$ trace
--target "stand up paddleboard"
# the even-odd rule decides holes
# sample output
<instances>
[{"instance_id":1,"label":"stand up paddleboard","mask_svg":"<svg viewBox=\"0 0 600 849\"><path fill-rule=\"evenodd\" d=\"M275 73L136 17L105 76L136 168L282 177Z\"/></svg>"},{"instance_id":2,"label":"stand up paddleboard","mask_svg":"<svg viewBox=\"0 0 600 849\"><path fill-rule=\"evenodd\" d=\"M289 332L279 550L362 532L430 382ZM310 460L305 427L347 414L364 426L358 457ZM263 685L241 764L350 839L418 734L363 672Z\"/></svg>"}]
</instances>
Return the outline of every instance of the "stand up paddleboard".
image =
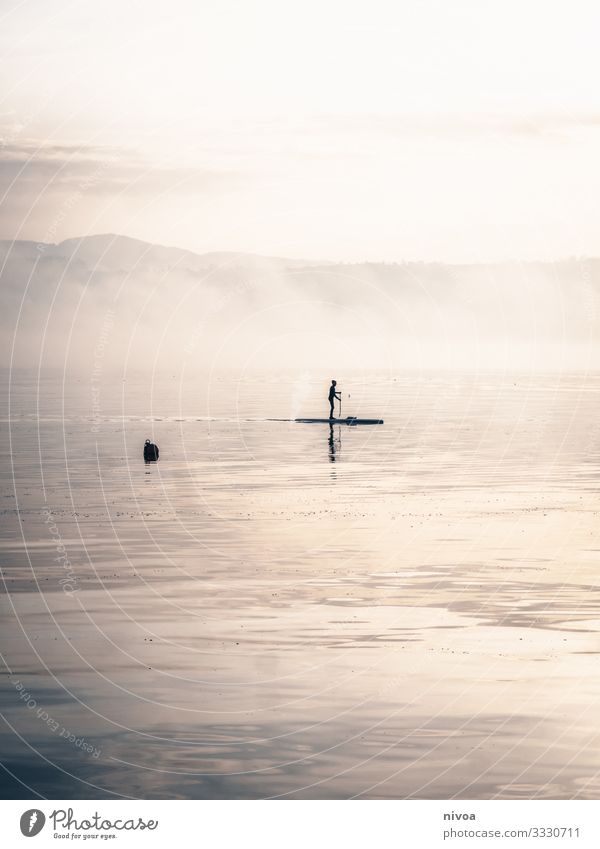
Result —
<instances>
[{"instance_id":1,"label":"stand up paddleboard","mask_svg":"<svg viewBox=\"0 0 600 849\"><path fill-rule=\"evenodd\" d=\"M345 418L296 418L294 421L298 423L316 423L339 424L352 425L350 426L361 425L377 425L384 424L384 421L380 419L361 419L350 416Z\"/></svg>"}]
</instances>

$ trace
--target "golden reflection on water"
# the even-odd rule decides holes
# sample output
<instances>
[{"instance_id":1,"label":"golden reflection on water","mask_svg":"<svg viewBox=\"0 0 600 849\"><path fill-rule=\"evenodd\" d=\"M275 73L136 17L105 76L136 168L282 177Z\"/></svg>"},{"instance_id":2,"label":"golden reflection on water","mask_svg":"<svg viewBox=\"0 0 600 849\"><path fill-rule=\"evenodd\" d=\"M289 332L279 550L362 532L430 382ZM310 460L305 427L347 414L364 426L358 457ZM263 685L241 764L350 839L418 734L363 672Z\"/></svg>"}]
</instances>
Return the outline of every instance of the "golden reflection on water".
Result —
<instances>
[{"instance_id":1,"label":"golden reflection on water","mask_svg":"<svg viewBox=\"0 0 600 849\"><path fill-rule=\"evenodd\" d=\"M51 381L43 386L39 415L28 404L32 387L16 384L10 432L14 457L4 479L2 643L6 665L1 710L9 724L4 741L7 792L22 799L25 785L47 796L241 797L592 798L597 795L599 597L597 525L600 436L595 431L600 379L588 376L367 376L353 392L353 414L385 417L385 426L359 429L268 420L321 412L318 379L303 397L308 410L294 410L294 377L257 376L241 385L222 377L200 400L191 387L154 386L152 406L144 383L130 385L122 407L118 390L105 387L106 406L98 434L90 432L89 397L72 392L62 413L62 395ZM149 435L161 446L160 463L145 467L139 452ZM101 751L97 758L53 729L36 711ZM68 557L76 592L64 592L65 561L56 555L59 544ZM25 687L36 701L34 710L18 697Z\"/></svg>"}]
</instances>

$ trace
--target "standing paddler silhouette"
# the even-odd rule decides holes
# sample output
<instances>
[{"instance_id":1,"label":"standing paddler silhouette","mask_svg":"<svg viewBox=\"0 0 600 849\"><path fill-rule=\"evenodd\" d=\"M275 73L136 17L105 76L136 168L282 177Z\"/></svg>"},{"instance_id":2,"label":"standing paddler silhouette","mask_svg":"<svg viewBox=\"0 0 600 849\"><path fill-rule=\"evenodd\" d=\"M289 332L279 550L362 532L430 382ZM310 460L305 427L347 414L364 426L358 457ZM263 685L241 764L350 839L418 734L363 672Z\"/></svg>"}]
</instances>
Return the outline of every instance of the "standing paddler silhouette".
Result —
<instances>
[{"instance_id":1,"label":"standing paddler silhouette","mask_svg":"<svg viewBox=\"0 0 600 849\"><path fill-rule=\"evenodd\" d=\"M340 419L341 417L341 393L336 390L337 381L333 379L329 391L329 396L330 412L329 419L334 419L334 404L336 399L340 401Z\"/></svg>"}]
</instances>

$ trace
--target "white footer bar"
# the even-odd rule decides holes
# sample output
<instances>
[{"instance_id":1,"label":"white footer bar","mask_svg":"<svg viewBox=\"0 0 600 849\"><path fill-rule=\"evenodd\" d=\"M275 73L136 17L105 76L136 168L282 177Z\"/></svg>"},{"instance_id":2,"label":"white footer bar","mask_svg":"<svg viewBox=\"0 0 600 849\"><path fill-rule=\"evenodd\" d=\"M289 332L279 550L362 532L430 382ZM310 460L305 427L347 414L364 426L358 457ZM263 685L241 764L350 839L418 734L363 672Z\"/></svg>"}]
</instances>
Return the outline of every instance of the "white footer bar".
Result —
<instances>
[{"instance_id":1,"label":"white footer bar","mask_svg":"<svg viewBox=\"0 0 600 849\"><path fill-rule=\"evenodd\" d=\"M530 847L572 847L576 849L598 849L600 845L600 802L592 801L189 801L58 801L27 800L0 802L0 847L61 846L65 844L164 847L243 847L247 849L373 849L435 849L439 847L489 847L495 849Z\"/></svg>"}]
</instances>

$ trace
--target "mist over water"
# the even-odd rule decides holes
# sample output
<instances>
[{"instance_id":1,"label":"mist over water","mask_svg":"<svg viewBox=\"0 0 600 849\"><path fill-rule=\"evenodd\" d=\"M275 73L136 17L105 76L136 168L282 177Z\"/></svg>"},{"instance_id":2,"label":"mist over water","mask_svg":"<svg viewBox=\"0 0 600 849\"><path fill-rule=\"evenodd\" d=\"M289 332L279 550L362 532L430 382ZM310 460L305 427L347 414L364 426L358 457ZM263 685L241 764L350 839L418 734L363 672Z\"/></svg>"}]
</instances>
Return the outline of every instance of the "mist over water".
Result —
<instances>
[{"instance_id":1,"label":"mist over water","mask_svg":"<svg viewBox=\"0 0 600 849\"><path fill-rule=\"evenodd\" d=\"M74 240L55 246L4 242L0 253L2 292L1 334L6 360L19 367L58 367L70 373L89 373L101 369L123 374L132 369L179 376L229 367L240 372L271 367L341 369L407 369L584 370L600 366L597 337L600 326L600 260L585 259L551 263L525 263L451 266L425 263L357 264L314 263L231 254L198 255L108 235Z\"/></svg>"}]
</instances>

